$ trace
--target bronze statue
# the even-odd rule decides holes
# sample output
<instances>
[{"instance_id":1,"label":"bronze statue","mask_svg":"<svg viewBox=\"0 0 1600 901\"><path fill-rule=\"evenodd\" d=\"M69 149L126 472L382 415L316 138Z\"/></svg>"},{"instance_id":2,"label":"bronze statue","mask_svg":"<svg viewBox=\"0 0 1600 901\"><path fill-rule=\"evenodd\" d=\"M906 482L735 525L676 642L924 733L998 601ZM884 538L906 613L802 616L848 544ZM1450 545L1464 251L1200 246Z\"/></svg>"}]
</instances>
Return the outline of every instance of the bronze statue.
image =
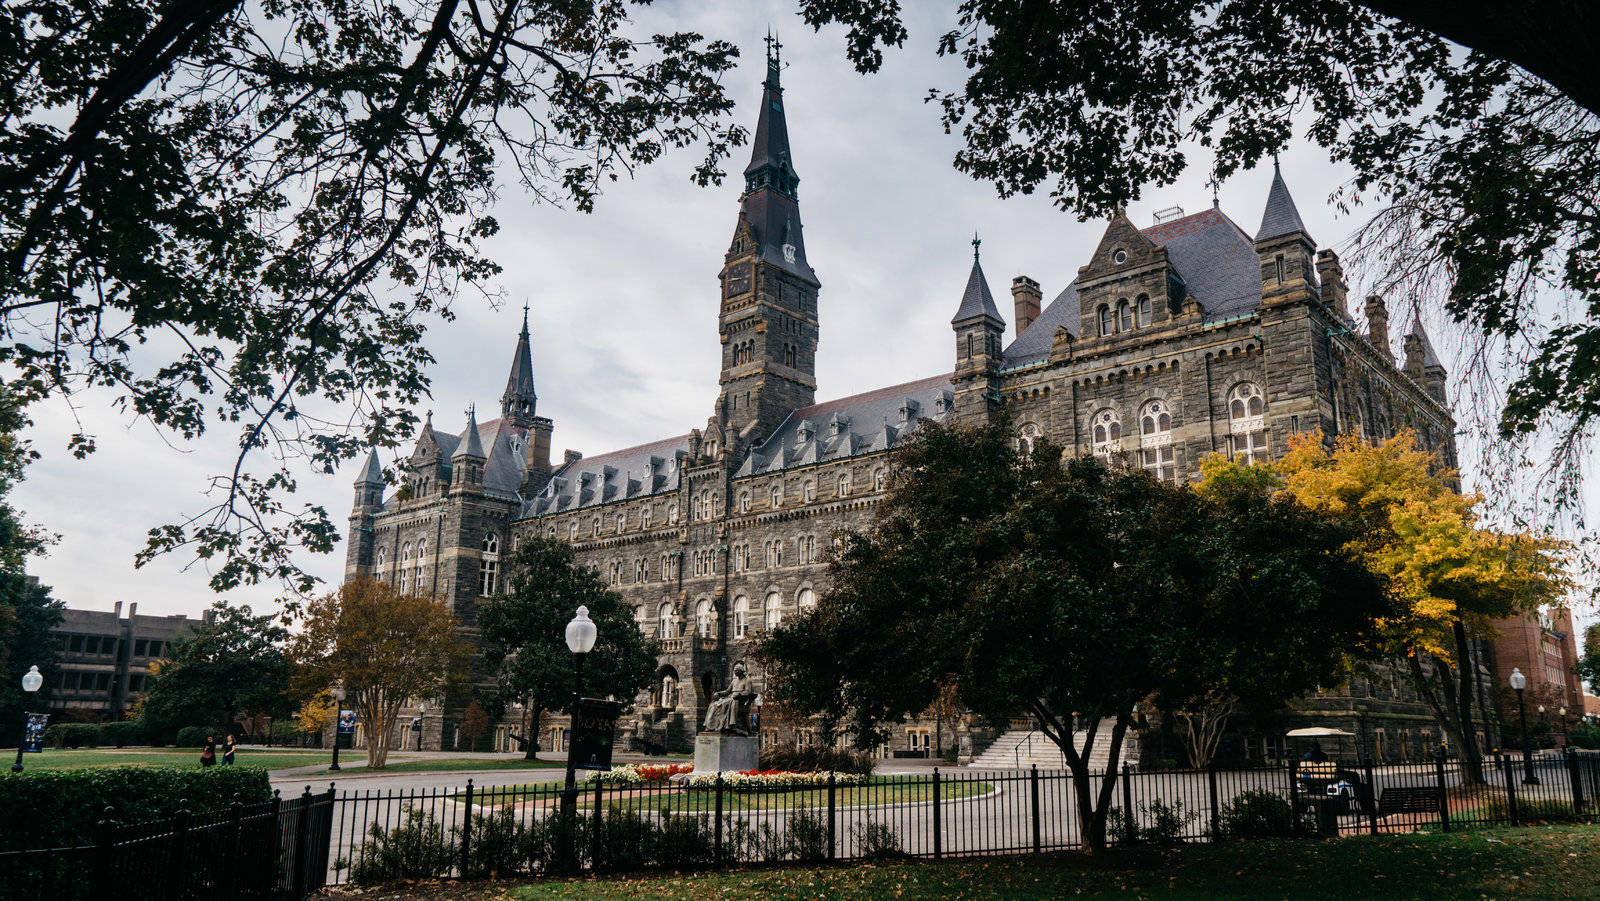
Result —
<instances>
[{"instance_id":1,"label":"bronze statue","mask_svg":"<svg viewBox=\"0 0 1600 901\"><path fill-rule=\"evenodd\" d=\"M702 732L747 736L751 734L749 724L751 706L755 697L744 662L739 662L734 665L733 678L728 688L714 694L702 727Z\"/></svg>"}]
</instances>

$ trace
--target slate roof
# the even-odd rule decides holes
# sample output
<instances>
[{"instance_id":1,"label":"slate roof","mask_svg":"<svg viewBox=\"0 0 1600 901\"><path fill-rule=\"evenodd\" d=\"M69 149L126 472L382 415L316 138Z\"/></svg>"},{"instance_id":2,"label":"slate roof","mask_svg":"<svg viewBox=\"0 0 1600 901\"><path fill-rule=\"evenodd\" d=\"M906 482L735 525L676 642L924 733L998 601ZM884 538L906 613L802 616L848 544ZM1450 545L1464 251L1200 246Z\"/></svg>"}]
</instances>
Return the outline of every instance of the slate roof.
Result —
<instances>
[{"instance_id":1,"label":"slate roof","mask_svg":"<svg viewBox=\"0 0 1600 901\"><path fill-rule=\"evenodd\" d=\"M960 305L951 323L956 323L978 317L987 317L993 320L1003 328L1004 322L999 313L978 259L975 253L971 272Z\"/></svg>"},{"instance_id":2,"label":"slate roof","mask_svg":"<svg viewBox=\"0 0 1600 901\"><path fill-rule=\"evenodd\" d=\"M476 457L482 459L487 458L475 419L475 411L469 408L467 425L458 442L458 448L452 453L451 458L453 460L459 457Z\"/></svg>"},{"instance_id":3,"label":"slate roof","mask_svg":"<svg viewBox=\"0 0 1600 901\"><path fill-rule=\"evenodd\" d=\"M505 397L523 397L536 399L531 359L531 351L527 309L525 305L522 328L519 337L505 391Z\"/></svg>"},{"instance_id":4,"label":"slate roof","mask_svg":"<svg viewBox=\"0 0 1600 901\"><path fill-rule=\"evenodd\" d=\"M535 497L524 501L519 516L526 517L590 507L613 501L671 492L677 489L683 460L688 454L690 435L683 435L570 462L558 468L544 489Z\"/></svg>"},{"instance_id":5,"label":"slate roof","mask_svg":"<svg viewBox=\"0 0 1600 901\"><path fill-rule=\"evenodd\" d=\"M376 450L371 450L355 483L358 485L370 483L382 484L384 480L380 461Z\"/></svg>"},{"instance_id":6,"label":"slate roof","mask_svg":"<svg viewBox=\"0 0 1600 901\"><path fill-rule=\"evenodd\" d=\"M761 446L753 450L736 472L738 478L887 450L925 419L942 421L953 407L952 375L944 374L801 408L790 414Z\"/></svg>"},{"instance_id":7,"label":"slate roof","mask_svg":"<svg viewBox=\"0 0 1600 901\"><path fill-rule=\"evenodd\" d=\"M1256 236L1258 241L1298 232L1306 233L1306 229L1299 215L1293 200L1283 179L1276 160L1274 166L1274 178L1270 189L1261 224Z\"/></svg>"},{"instance_id":8,"label":"slate roof","mask_svg":"<svg viewBox=\"0 0 1600 901\"><path fill-rule=\"evenodd\" d=\"M1251 239L1232 220L1215 207L1198 213L1141 230L1141 234L1167 250L1169 262L1182 280L1188 292L1198 298L1205 310L1204 322L1214 322L1258 309L1261 295L1259 262ZM1003 366L1009 368L1040 362L1048 357L1055 330L1062 326L1075 335L1080 322L1079 300L1075 280L1042 310L1040 317L1009 345L1003 353Z\"/></svg>"}]
</instances>

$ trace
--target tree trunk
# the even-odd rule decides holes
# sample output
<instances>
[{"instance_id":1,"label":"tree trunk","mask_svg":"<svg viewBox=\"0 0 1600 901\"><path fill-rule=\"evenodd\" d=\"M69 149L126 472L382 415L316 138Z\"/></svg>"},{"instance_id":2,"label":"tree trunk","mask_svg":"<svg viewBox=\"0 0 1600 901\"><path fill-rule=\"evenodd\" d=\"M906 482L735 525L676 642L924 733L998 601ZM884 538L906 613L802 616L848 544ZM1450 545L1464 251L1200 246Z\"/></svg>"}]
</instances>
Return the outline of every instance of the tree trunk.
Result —
<instances>
[{"instance_id":1,"label":"tree trunk","mask_svg":"<svg viewBox=\"0 0 1600 901\"><path fill-rule=\"evenodd\" d=\"M1459 685L1458 695L1460 711L1459 723L1462 734L1461 755L1464 765L1475 774L1474 783L1483 782L1480 750L1472 724L1472 706L1475 694L1475 663L1472 657L1466 631L1463 623L1458 617L1452 625L1456 644Z\"/></svg>"},{"instance_id":2,"label":"tree trunk","mask_svg":"<svg viewBox=\"0 0 1600 901\"><path fill-rule=\"evenodd\" d=\"M1106 849L1106 825L1110 804L1119 775L1118 768L1114 763L1108 767L1102 779L1097 793L1091 792L1089 761L1097 741L1099 720L1091 720L1081 754L1075 745L1070 716L1065 726L1041 704L1034 704L1034 710L1042 730L1064 753L1073 782L1075 807L1086 855L1102 854ZM1129 713L1118 713L1111 736L1109 758L1112 762L1120 759L1120 751L1130 720ZM1126 815L1132 825L1132 812L1127 810Z\"/></svg>"},{"instance_id":3,"label":"tree trunk","mask_svg":"<svg viewBox=\"0 0 1600 901\"><path fill-rule=\"evenodd\" d=\"M1447 661L1435 658L1434 676L1430 677L1424 672L1419 655L1413 653L1407 659L1414 685L1433 711L1442 730L1456 745L1461 762L1463 782L1472 785L1483 784L1481 757L1467 753L1469 748L1475 749L1475 741L1470 746L1462 733L1455 683Z\"/></svg>"},{"instance_id":4,"label":"tree trunk","mask_svg":"<svg viewBox=\"0 0 1600 901\"><path fill-rule=\"evenodd\" d=\"M538 730L542 712L542 708L525 705L524 720L524 737L526 741L524 760L536 760L539 748L538 741Z\"/></svg>"}]
</instances>

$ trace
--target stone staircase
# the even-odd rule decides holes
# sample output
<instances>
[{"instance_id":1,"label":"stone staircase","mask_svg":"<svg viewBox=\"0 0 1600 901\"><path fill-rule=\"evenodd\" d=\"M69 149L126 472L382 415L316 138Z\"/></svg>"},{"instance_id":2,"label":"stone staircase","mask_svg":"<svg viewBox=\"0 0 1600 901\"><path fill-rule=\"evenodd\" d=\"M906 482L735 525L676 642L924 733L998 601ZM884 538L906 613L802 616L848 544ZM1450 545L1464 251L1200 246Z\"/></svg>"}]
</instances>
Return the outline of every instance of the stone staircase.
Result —
<instances>
[{"instance_id":1,"label":"stone staircase","mask_svg":"<svg viewBox=\"0 0 1600 901\"><path fill-rule=\"evenodd\" d=\"M1001 735L983 752L966 765L976 769L1027 769L1035 765L1042 770L1063 770L1067 768L1065 758L1056 744L1041 732L1029 729L1011 729ZM1089 767L1091 772L1102 771L1110 767L1109 738L1113 723L1109 720L1103 722L1097 731L1096 745L1090 756ZM1123 762L1137 766L1138 754L1135 735L1130 731L1124 738L1118 768ZM1074 736L1076 746L1081 748L1086 734L1078 731Z\"/></svg>"}]
</instances>

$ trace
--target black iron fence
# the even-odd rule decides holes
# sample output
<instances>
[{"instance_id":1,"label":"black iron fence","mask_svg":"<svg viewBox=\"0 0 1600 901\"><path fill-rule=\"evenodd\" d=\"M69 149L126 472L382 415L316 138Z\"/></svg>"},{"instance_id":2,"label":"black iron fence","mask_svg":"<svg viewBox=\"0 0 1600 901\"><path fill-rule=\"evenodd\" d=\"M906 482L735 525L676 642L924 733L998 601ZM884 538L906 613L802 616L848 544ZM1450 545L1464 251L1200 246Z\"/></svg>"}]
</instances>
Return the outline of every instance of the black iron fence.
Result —
<instances>
[{"instance_id":1,"label":"black iron fence","mask_svg":"<svg viewBox=\"0 0 1600 901\"><path fill-rule=\"evenodd\" d=\"M329 881L366 883L461 876L704 868L740 864L1032 853L1083 847L1076 805L1078 788L1069 772L1033 771L934 771L926 775L880 776L861 786L836 779L782 790L749 786L736 777L700 785L586 783L570 797L555 783L477 788L339 792L334 815ZM1252 836L1395 832L1565 820L1593 821L1600 778L1600 754L1566 754L1535 757L1528 784L1520 758L1489 758L1479 780L1457 760L1441 758L1415 764L1309 763L1247 769L1123 771L1113 786L1107 836L1110 843L1177 843ZM1094 774L1082 788L1097 797L1106 777Z\"/></svg>"},{"instance_id":2,"label":"black iron fence","mask_svg":"<svg viewBox=\"0 0 1600 901\"><path fill-rule=\"evenodd\" d=\"M811 784L771 789L736 776L698 784L612 784L590 781L569 796L556 783L405 791L329 790L256 806L140 824L102 823L96 834L73 846L0 853L0 898L302 898L329 883L379 883L405 879L696 868L771 863L1036 853L1084 846L1077 806L1080 791L1098 798L1107 776L1093 774L1080 785L1067 771L933 771L924 775L879 775L860 785L848 777L823 777ZM1488 758L1478 774L1445 757L1408 765L1329 761L1243 769L1121 771L1113 785L1106 834L1109 843L1182 843L1230 837L1398 832L1556 821L1595 821L1600 793L1600 753L1538 755L1525 765L1521 756Z\"/></svg>"},{"instance_id":3,"label":"black iron fence","mask_svg":"<svg viewBox=\"0 0 1600 901\"><path fill-rule=\"evenodd\" d=\"M70 846L0 852L0 899L217 899L299 899L323 887L328 869L329 834L335 803L333 790L314 795L308 788L300 797L252 805L234 804L228 809L196 815L184 813L168 819L126 824L117 822L110 807L92 835Z\"/></svg>"}]
</instances>

